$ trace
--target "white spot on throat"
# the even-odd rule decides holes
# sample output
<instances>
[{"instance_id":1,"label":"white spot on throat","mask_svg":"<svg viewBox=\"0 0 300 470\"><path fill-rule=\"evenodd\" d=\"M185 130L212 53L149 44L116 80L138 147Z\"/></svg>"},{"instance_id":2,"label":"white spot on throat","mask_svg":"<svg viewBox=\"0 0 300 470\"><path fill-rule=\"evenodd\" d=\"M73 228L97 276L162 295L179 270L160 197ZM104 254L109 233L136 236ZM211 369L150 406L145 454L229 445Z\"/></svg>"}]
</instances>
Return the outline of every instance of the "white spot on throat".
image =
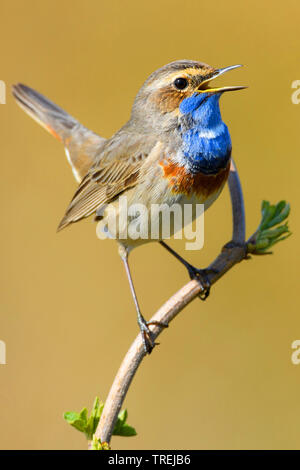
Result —
<instances>
[{"instance_id":1,"label":"white spot on throat","mask_svg":"<svg viewBox=\"0 0 300 470\"><path fill-rule=\"evenodd\" d=\"M213 127L214 128L200 130L198 133L199 137L207 138L210 139L214 138L218 136L224 132L224 127L223 123Z\"/></svg>"}]
</instances>

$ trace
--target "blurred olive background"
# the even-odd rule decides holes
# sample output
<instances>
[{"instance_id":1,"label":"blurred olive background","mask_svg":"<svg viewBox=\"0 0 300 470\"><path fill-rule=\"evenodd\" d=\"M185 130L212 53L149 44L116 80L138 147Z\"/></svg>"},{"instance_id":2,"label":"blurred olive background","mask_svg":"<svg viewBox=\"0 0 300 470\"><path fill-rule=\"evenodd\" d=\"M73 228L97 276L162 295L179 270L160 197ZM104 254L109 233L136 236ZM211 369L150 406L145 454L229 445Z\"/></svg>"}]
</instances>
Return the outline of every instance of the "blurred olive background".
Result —
<instances>
[{"instance_id":1,"label":"blurred olive background","mask_svg":"<svg viewBox=\"0 0 300 470\"><path fill-rule=\"evenodd\" d=\"M261 201L287 199L293 205L290 220L293 237L275 247L273 256L258 257L237 266L216 285L206 303L196 300L182 312L160 338L161 345L143 363L129 391L125 404L129 412L128 422L136 427L139 436L132 438L114 437L111 445L116 449L182 449L299 448L300 367L291 363L291 342L300 338L298 261L299 257L299 137L300 105L291 104L292 82L300 78L299 22L300 6L298 1L205 2L195 1L121 1L1 1L1 79L7 84L7 105L0 105L1 157L1 298L0 337L7 345L7 365L0 365L0 446L4 449L86 448L85 437L63 422L63 412L91 406L96 394L104 401L123 357L138 331L133 304L115 241L98 241L91 219L56 234L56 227L77 186L60 145L17 107L10 93L10 85L20 81L40 91L80 120L83 124L108 138L127 120L135 94L148 75L160 66L177 59L197 59L219 67L243 62L245 67L224 76L221 83L250 85L245 91L224 96L221 103L224 119L231 129L233 151L243 184L249 236L259 223ZM144 313L147 318L188 280L186 271L156 243L132 252L131 261L136 286ZM186 258L199 267L205 267L231 237L231 211L227 187L218 201L208 212L205 219L205 248L199 252L185 252ZM184 255L184 242L172 241Z\"/></svg>"}]
</instances>

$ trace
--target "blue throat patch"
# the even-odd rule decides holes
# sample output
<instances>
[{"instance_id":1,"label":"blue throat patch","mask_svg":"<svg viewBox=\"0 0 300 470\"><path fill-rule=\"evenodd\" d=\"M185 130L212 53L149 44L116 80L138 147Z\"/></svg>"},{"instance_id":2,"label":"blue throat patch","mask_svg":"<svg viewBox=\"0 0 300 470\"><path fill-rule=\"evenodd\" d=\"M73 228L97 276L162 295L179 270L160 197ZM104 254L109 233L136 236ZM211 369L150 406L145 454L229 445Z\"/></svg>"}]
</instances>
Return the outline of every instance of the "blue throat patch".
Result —
<instances>
[{"instance_id":1,"label":"blue throat patch","mask_svg":"<svg viewBox=\"0 0 300 470\"><path fill-rule=\"evenodd\" d=\"M187 160L188 169L193 173L201 172L207 174L216 174L220 169L225 168L230 158L231 150L231 138L227 127L221 117L219 105L220 92L212 95L208 93L194 93L191 97L184 99L181 103L179 108L182 115L180 119L180 130L182 137L183 145L182 150Z\"/></svg>"}]
</instances>

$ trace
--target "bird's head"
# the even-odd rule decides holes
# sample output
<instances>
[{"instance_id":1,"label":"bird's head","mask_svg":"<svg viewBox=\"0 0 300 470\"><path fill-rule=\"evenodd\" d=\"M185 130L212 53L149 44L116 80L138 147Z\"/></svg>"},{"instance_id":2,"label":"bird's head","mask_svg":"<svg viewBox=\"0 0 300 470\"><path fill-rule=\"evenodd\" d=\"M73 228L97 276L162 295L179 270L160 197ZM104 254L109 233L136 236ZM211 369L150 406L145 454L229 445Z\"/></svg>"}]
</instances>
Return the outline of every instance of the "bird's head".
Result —
<instances>
[{"instance_id":1,"label":"bird's head","mask_svg":"<svg viewBox=\"0 0 300 470\"><path fill-rule=\"evenodd\" d=\"M193 112L208 102L212 104L217 102L222 93L245 88L244 86L235 86L211 87L210 82L224 73L241 65L236 65L218 69L201 62L186 60L182 60L173 62L162 67L150 75L137 94L132 111L132 120L141 125L147 127L165 130L174 126L178 123L178 118L183 114Z\"/></svg>"}]
</instances>

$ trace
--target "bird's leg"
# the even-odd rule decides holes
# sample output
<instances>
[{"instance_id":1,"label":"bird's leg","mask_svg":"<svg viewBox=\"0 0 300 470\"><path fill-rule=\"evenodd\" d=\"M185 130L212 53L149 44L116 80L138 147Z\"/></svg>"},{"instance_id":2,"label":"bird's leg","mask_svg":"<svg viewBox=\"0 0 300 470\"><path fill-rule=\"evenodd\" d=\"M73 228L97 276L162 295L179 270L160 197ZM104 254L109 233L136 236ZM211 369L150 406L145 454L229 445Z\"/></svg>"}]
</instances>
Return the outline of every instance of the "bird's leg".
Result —
<instances>
[{"instance_id":1,"label":"bird's leg","mask_svg":"<svg viewBox=\"0 0 300 470\"><path fill-rule=\"evenodd\" d=\"M136 294L133 283L128 261L128 251L125 247L121 246L119 252L125 267L126 272L128 279L131 291L135 305L137 313L137 319L143 340L145 352L150 354L155 346L155 345L160 344L153 341L151 332L148 326L153 325L163 327L168 327L168 325L164 323L156 321L151 322L147 322L143 316L140 309Z\"/></svg>"},{"instance_id":2,"label":"bird's leg","mask_svg":"<svg viewBox=\"0 0 300 470\"><path fill-rule=\"evenodd\" d=\"M160 244L165 248L177 259L187 268L190 278L196 280L200 283L204 290L199 294L200 300L206 300L210 293L211 284L208 278L208 275L212 270L215 274L216 270L204 269L198 269L193 266L189 263L163 241L160 241Z\"/></svg>"}]
</instances>

